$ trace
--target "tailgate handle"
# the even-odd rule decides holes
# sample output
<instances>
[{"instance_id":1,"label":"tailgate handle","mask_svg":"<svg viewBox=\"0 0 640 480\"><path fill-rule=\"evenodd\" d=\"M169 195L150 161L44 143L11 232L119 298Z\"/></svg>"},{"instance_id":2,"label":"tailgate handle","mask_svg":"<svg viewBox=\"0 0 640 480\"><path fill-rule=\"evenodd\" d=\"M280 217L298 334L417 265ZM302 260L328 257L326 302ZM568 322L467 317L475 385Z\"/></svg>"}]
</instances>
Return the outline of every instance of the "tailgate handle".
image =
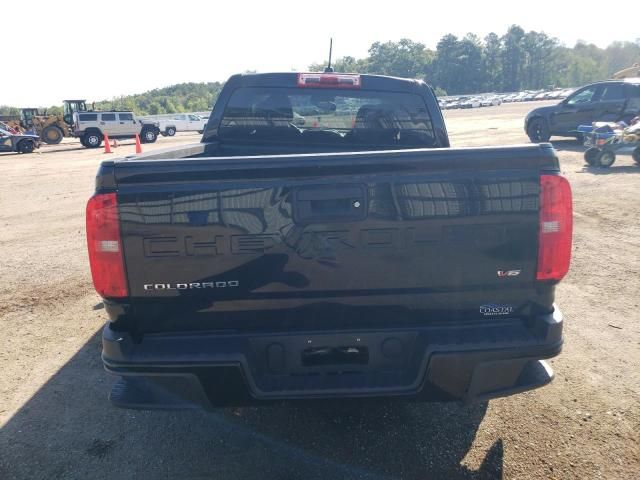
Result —
<instances>
[{"instance_id":1,"label":"tailgate handle","mask_svg":"<svg viewBox=\"0 0 640 480\"><path fill-rule=\"evenodd\" d=\"M294 219L298 222L362 220L367 216L367 199L365 187L361 185L323 185L319 186L302 187L294 191Z\"/></svg>"}]
</instances>

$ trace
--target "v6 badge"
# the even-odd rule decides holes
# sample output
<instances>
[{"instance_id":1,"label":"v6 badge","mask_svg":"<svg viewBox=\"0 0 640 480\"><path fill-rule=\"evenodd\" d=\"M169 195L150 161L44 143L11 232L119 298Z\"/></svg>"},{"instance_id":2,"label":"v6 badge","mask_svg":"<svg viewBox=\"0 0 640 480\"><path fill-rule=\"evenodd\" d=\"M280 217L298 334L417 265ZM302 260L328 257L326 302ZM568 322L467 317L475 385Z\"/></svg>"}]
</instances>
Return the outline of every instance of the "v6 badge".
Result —
<instances>
[{"instance_id":1,"label":"v6 badge","mask_svg":"<svg viewBox=\"0 0 640 480\"><path fill-rule=\"evenodd\" d=\"M497 275L499 278L510 277L515 277L520 275L521 271L522 270L497 270Z\"/></svg>"}]
</instances>

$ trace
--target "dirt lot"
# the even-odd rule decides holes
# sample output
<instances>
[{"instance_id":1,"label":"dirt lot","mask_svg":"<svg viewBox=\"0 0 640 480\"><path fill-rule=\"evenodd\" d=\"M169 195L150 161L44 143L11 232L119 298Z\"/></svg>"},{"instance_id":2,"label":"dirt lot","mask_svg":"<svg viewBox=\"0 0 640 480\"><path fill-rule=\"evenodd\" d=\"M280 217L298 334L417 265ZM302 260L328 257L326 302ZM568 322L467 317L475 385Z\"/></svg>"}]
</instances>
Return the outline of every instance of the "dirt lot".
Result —
<instances>
[{"instance_id":1,"label":"dirt lot","mask_svg":"<svg viewBox=\"0 0 640 480\"><path fill-rule=\"evenodd\" d=\"M143 412L114 409L107 401L111 380L102 370L100 359L100 331L105 317L90 282L84 239L84 205L93 189L93 177L100 161L110 156L66 141L57 147L44 146L36 155L0 154L0 279L0 317L4 334L0 338L0 479L75 478L199 479L398 478L634 479L640 477L640 207L640 168L623 155L610 170L584 168L580 146L569 139L555 142L563 172L573 184L575 203L575 251L571 273L558 289L558 301L565 314L566 345L563 354L552 362L557 377L549 387L517 396L465 407L449 404L402 404L387 402L349 402L228 409L214 412ZM523 143L522 118L532 104L518 104L465 111L445 112L454 146ZM144 148L152 149L199 141L197 135L178 135ZM126 141L114 155L132 154L134 146Z\"/></svg>"}]
</instances>

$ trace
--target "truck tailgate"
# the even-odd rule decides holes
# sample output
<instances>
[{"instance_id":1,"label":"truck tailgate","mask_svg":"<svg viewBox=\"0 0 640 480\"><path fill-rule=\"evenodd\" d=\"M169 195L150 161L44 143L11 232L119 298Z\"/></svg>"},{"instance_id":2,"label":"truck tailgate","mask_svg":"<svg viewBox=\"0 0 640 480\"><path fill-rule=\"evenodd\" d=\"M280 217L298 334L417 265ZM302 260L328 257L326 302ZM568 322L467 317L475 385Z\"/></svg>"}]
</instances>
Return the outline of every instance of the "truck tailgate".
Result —
<instances>
[{"instance_id":1,"label":"truck tailgate","mask_svg":"<svg viewBox=\"0 0 640 480\"><path fill-rule=\"evenodd\" d=\"M401 306L427 312L433 318L494 318L529 313L530 309L551 310L550 291L536 289L539 218L540 173L558 171L557 157L549 144L494 148L438 149L278 156L118 161L113 164L130 303L139 315L149 308L150 315L172 313L176 321L212 317L217 313L298 308L320 303L348 306Z\"/></svg>"}]
</instances>

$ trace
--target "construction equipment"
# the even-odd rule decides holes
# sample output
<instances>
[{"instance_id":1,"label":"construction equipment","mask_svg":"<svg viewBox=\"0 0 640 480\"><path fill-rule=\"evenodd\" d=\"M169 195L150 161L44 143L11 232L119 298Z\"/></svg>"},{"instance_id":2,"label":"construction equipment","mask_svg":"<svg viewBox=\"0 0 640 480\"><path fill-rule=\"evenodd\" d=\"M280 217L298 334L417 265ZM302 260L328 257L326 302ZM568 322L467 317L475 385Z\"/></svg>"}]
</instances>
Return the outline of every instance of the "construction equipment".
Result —
<instances>
[{"instance_id":1,"label":"construction equipment","mask_svg":"<svg viewBox=\"0 0 640 480\"><path fill-rule=\"evenodd\" d=\"M71 136L71 127L73 123L73 113L77 111L87 111L85 100L63 100L63 114L47 114L47 110L41 111L36 108L21 108L19 125L23 130L34 131L46 144L57 144L61 142L63 138Z\"/></svg>"},{"instance_id":2,"label":"construction equipment","mask_svg":"<svg viewBox=\"0 0 640 480\"><path fill-rule=\"evenodd\" d=\"M636 63L630 67L624 69L617 72L613 74L612 79L620 79L629 78L640 77L640 63Z\"/></svg>"}]
</instances>

